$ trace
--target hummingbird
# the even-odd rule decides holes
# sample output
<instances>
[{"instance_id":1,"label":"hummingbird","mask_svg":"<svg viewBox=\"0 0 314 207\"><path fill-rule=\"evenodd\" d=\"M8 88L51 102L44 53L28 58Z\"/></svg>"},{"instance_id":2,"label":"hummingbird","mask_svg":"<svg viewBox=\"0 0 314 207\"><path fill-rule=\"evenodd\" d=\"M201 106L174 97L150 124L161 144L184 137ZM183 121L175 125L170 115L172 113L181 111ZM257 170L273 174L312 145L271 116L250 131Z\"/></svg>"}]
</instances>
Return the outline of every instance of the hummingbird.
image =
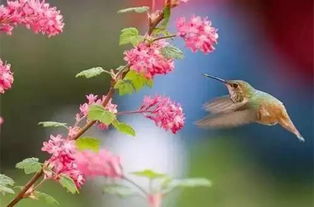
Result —
<instances>
[{"instance_id":1,"label":"hummingbird","mask_svg":"<svg viewBox=\"0 0 314 207\"><path fill-rule=\"evenodd\" d=\"M290 132L296 135L299 140L303 142L305 141L291 120L283 103L273 96L265 92L256 89L247 82L242 80L226 80L213 76L207 74L203 74L204 76L222 82L227 88L230 95L219 97L203 105L205 110L211 112L211 114L196 122L199 127L206 128L229 128L251 123L257 123L270 126L278 124Z\"/></svg>"}]
</instances>

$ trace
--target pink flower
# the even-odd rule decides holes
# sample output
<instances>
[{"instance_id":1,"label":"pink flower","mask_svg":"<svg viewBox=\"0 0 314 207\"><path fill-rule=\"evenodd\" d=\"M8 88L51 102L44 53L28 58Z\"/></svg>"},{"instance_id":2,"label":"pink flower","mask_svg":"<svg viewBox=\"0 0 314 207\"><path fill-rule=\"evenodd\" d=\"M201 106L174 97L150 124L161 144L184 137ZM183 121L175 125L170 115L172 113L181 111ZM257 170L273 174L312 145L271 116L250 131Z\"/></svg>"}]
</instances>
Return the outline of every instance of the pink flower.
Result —
<instances>
[{"instance_id":1,"label":"pink flower","mask_svg":"<svg viewBox=\"0 0 314 207\"><path fill-rule=\"evenodd\" d=\"M45 172L46 178L50 179L59 180L62 174L69 176L73 179L77 187L79 187L84 184L85 180L84 176L77 167L77 165L75 162L74 154L76 153L75 141L67 139L63 139L61 135L53 136L52 134L49 141L43 143L42 151L48 152L51 156L49 160L45 163L55 172L51 174L49 171Z\"/></svg>"},{"instance_id":2,"label":"pink flower","mask_svg":"<svg viewBox=\"0 0 314 207\"><path fill-rule=\"evenodd\" d=\"M152 97L146 96L148 97L145 97L142 105L139 110L141 112L148 118L153 120L156 124L156 125L165 129L166 130L171 130L174 134L184 126L184 119L185 119L183 111L181 105L176 103L172 102L169 98L160 96Z\"/></svg>"},{"instance_id":3,"label":"pink flower","mask_svg":"<svg viewBox=\"0 0 314 207\"><path fill-rule=\"evenodd\" d=\"M80 121L82 119L87 116L89 107L90 105L95 104L102 105L103 101L105 100L106 96L102 96L101 100L97 95L89 94L90 95L86 95L87 102L83 104L81 104L79 108L80 110L81 111L77 114L76 115L76 121ZM112 104L111 99L110 100L106 106L105 109L113 113L117 113L117 106L116 104ZM97 125L99 128L104 130L108 128L107 124L99 123Z\"/></svg>"},{"instance_id":4,"label":"pink flower","mask_svg":"<svg viewBox=\"0 0 314 207\"><path fill-rule=\"evenodd\" d=\"M118 156L114 156L111 152L103 149L98 152L84 151L78 151L75 155L76 162L79 170L86 176L102 176L114 178L120 178L122 175L122 171L121 166L120 159Z\"/></svg>"},{"instance_id":5,"label":"pink flower","mask_svg":"<svg viewBox=\"0 0 314 207\"><path fill-rule=\"evenodd\" d=\"M151 207L161 207L162 203L162 199L163 195L160 193L156 193L158 194L154 194L148 195L148 202L150 206Z\"/></svg>"},{"instance_id":6,"label":"pink flower","mask_svg":"<svg viewBox=\"0 0 314 207\"><path fill-rule=\"evenodd\" d=\"M150 44L143 42L138 45L134 48L124 52L124 60L129 64L131 69L144 74L148 78L152 78L158 74L166 74L170 72L174 69L174 60L165 58L161 53L161 49L168 45L167 41L161 40L160 41L156 41Z\"/></svg>"},{"instance_id":7,"label":"pink flower","mask_svg":"<svg viewBox=\"0 0 314 207\"><path fill-rule=\"evenodd\" d=\"M10 89L12 85L14 80L13 75L13 74L10 69L10 64L4 64L0 58L0 92L2 95L5 91L6 90Z\"/></svg>"},{"instance_id":8,"label":"pink flower","mask_svg":"<svg viewBox=\"0 0 314 207\"><path fill-rule=\"evenodd\" d=\"M56 35L62 32L64 24L62 15L61 15L59 10L56 9L56 7L50 7L50 5L43 0L18 0L14 1L7 1L7 6L0 5L0 31L11 35L13 30L16 25L21 24L26 26L26 28L31 29L36 33L40 33L48 35L48 37Z\"/></svg>"},{"instance_id":9,"label":"pink flower","mask_svg":"<svg viewBox=\"0 0 314 207\"><path fill-rule=\"evenodd\" d=\"M198 50L203 51L201 52L207 53L211 52L215 49L214 46L217 42L218 36L217 31L218 30L211 26L211 21L209 21L207 17L206 17L202 19L202 18L198 16L194 16L189 20L191 21L185 21L187 20L183 17L179 18L176 22L176 26L178 31L178 36L180 36L185 40L186 46L186 47L190 48L194 53Z\"/></svg>"}]
</instances>

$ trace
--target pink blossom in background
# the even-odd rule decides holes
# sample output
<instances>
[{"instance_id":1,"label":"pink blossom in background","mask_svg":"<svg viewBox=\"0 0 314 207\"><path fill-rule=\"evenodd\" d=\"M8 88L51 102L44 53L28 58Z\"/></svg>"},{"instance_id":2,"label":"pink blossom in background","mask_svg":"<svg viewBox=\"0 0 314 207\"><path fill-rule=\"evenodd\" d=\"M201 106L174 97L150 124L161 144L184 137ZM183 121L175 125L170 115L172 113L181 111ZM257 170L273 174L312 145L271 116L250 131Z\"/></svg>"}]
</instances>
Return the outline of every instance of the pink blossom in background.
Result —
<instances>
[{"instance_id":1,"label":"pink blossom in background","mask_svg":"<svg viewBox=\"0 0 314 207\"><path fill-rule=\"evenodd\" d=\"M55 8L57 7L50 7L50 5L43 0L17 0L15 1L7 1L7 6L1 5L0 8L0 31L5 33L11 35L14 27L20 24L26 26L26 28L33 30L36 33L41 33L47 35L50 37L58 34L62 32L64 25L63 20L63 16L59 13L61 12Z\"/></svg>"},{"instance_id":2,"label":"pink blossom in background","mask_svg":"<svg viewBox=\"0 0 314 207\"><path fill-rule=\"evenodd\" d=\"M90 95L86 95L87 102L83 104L81 104L79 108L80 110L80 112L76 114L76 121L78 121L87 116L89 107L90 105L95 104L102 105L103 101L105 100L106 96L102 96L102 98L98 98L98 96L97 95L89 94ZM113 113L117 113L117 105L115 104L113 104L112 105L111 98L105 108L107 110ZM109 127L107 125L99 122L97 125L100 129L105 130Z\"/></svg>"},{"instance_id":3,"label":"pink blossom in background","mask_svg":"<svg viewBox=\"0 0 314 207\"><path fill-rule=\"evenodd\" d=\"M0 60L0 92L2 95L5 91L6 90L10 89L13 83L14 79L13 74L10 69L10 64L3 63L1 59Z\"/></svg>"},{"instance_id":4,"label":"pink blossom in background","mask_svg":"<svg viewBox=\"0 0 314 207\"><path fill-rule=\"evenodd\" d=\"M153 120L156 124L156 125L165 129L166 130L171 130L174 134L184 126L184 119L185 119L183 111L181 105L172 101L167 97L159 96L154 97L146 96L143 101L143 103L139 110L140 111L148 118Z\"/></svg>"},{"instance_id":5,"label":"pink blossom in background","mask_svg":"<svg viewBox=\"0 0 314 207\"><path fill-rule=\"evenodd\" d=\"M0 116L0 126L4 123L4 119Z\"/></svg>"},{"instance_id":6,"label":"pink blossom in background","mask_svg":"<svg viewBox=\"0 0 314 207\"><path fill-rule=\"evenodd\" d=\"M52 175L49 171L45 174L46 178L51 179L58 180L63 173L73 179L77 187L79 187L84 184L85 180L84 176L78 168L75 162L74 154L76 153L75 141L67 139L62 138L62 135L52 136L51 134L49 142L44 142L41 150L46 152L50 154L51 156L47 162L48 166L52 169L54 173Z\"/></svg>"},{"instance_id":7,"label":"pink blossom in background","mask_svg":"<svg viewBox=\"0 0 314 207\"><path fill-rule=\"evenodd\" d=\"M161 207L162 203L162 199L163 195L160 193L156 193L158 194L154 194L148 195L148 202L150 206L151 207Z\"/></svg>"},{"instance_id":8,"label":"pink blossom in background","mask_svg":"<svg viewBox=\"0 0 314 207\"><path fill-rule=\"evenodd\" d=\"M170 72L174 69L174 60L165 58L162 54L160 50L168 45L167 41L162 40L156 41L150 44L143 42L138 45L134 48L124 52L124 60L129 64L131 69L144 74L148 78L152 79L155 75L160 74L166 74Z\"/></svg>"},{"instance_id":9,"label":"pink blossom in background","mask_svg":"<svg viewBox=\"0 0 314 207\"><path fill-rule=\"evenodd\" d=\"M202 18L198 16L194 16L188 21L183 17L178 18L176 21L176 25L178 32L177 34L185 40L186 46L186 47L190 48L194 53L198 50L203 51L201 52L207 53L212 52L215 48L214 46L217 42L218 36L217 29L211 26L211 21L209 21L207 17L203 18Z\"/></svg>"},{"instance_id":10,"label":"pink blossom in background","mask_svg":"<svg viewBox=\"0 0 314 207\"><path fill-rule=\"evenodd\" d=\"M110 152L104 149L103 149L98 152L94 152L86 150L84 151L78 151L75 155L76 162L79 170L86 176L102 176L114 178L120 178L122 175L122 171L121 167L120 158L117 156L115 156Z\"/></svg>"}]
</instances>

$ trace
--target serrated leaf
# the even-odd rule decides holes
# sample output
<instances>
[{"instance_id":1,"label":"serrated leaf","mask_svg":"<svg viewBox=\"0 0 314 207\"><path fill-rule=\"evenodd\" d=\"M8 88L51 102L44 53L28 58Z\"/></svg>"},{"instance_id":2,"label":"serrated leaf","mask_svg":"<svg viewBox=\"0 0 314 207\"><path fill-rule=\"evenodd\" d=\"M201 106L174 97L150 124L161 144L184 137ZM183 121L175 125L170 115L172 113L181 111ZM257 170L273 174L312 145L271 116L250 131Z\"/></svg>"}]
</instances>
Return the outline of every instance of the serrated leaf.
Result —
<instances>
[{"instance_id":1,"label":"serrated leaf","mask_svg":"<svg viewBox=\"0 0 314 207\"><path fill-rule=\"evenodd\" d=\"M75 194L75 193L79 193L79 192L76 186L74 181L73 180L73 179L66 175L62 174L59 180L59 182L61 185L62 186L67 189L70 193Z\"/></svg>"},{"instance_id":2,"label":"serrated leaf","mask_svg":"<svg viewBox=\"0 0 314 207\"><path fill-rule=\"evenodd\" d=\"M105 193L106 193L119 196L122 197L131 196L136 194L136 192L132 190L132 189L127 186L122 185L118 184L113 184L109 185L106 185L103 190L104 192Z\"/></svg>"},{"instance_id":3,"label":"serrated leaf","mask_svg":"<svg viewBox=\"0 0 314 207\"><path fill-rule=\"evenodd\" d=\"M99 151L100 145L101 143L99 139L91 137L82 137L80 138L75 141L76 145L76 147L80 150L91 150L97 152Z\"/></svg>"},{"instance_id":4,"label":"serrated leaf","mask_svg":"<svg viewBox=\"0 0 314 207\"><path fill-rule=\"evenodd\" d=\"M211 187L212 184L211 183L208 179L204 178L185 178L187 179L183 179L165 180L162 186L164 193L168 193L173 190L177 188L185 188L204 187Z\"/></svg>"},{"instance_id":5,"label":"serrated leaf","mask_svg":"<svg viewBox=\"0 0 314 207\"><path fill-rule=\"evenodd\" d=\"M133 172L132 174L137 175L135 176L145 177L149 179L153 179L166 177L167 175L165 174L156 172L150 169L146 169L142 171Z\"/></svg>"},{"instance_id":6,"label":"serrated leaf","mask_svg":"<svg viewBox=\"0 0 314 207\"><path fill-rule=\"evenodd\" d=\"M122 96L128 94L132 94L134 92L134 88L132 84L133 83L128 82L130 81L118 80L114 87L114 88L119 90L119 95Z\"/></svg>"},{"instance_id":7,"label":"serrated leaf","mask_svg":"<svg viewBox=\"0 0 314 207\"><path fill-rule=\"evenodd\" d=\"M140 7L133 7L119 10L117 13L126 13L130 12L143 13L148 11L149 9L149 7L147 6L142 6Z\"/></svg>"},{"instance_id":8,"label":"serrated leaf","mask_svg":"<svg viewBox=\"0 0 314 207\"><path fill-rule=\"evenodd\" d=\"M159 28L164 29L166 29L168 25L170 19L171 13L171 8L168 6L164 8L163 11L163 20L160 24Z\"/></svg>"},{"instance_id":9,"label":"serrated leaf","mask_svg":"<svg viewBox=\"0 0 314 207\"><path fill-rule=\"evenodd\" d=\"M137 135L136 134L134 129L129 125L125 123L119 122L118 120L114 120L116 121L112 121L114 122L112 123L115 128L119 131L126 134L133 136Z\"/></svg>"},{"instance_id":10,"label":"serrated leaf","mask_svg":"<svg viewBox=\"0 0 314 207\"><path fill-rule=\"evenodd\" d=\"M67 123L64 123L52 121L45 121L43 122L39 122L38 125L40 125L44 127L65 127L65 128L67 127Z\"/></svg>"},{"instance_id":11,"label":"serrated leaf","mask_svg":"<svg viewBox=\"0 0 314 207\"><path fill-rule=\"evenodd\" d=\"M120 38L119 43L121 45L129 44L130 43L134 46L135 46L144 39L143 37L139 35L139 33L137 29L133 27L128 27L130 28L125 28L121 30Z\"/></svg>"},{"instance_id":12,"label":"serrated leaf","mask_svg":"<svg viewBox=\"0 0 314 207\"><path fill-rule=\"evenodd\" d=\"M103 106L94 104L95 105L90 105L88 111L88 119L90 120L99 121L107 125L111 124L113 120L115 120L116 117L115 114L105 109Z\"/></svg>"},{"instance_id":13,"label":"serrated leaf","mask_svg":"<svg viewBox=\"0 0 314 207\"><path fill-rule=\"evenodd\" d=\"M5 185L3 186L8 185L13 186L14 184L14 180L11 178L3 174L0 174L0 185Z\"/></svg>"},{"instance_id":14,"label":"serrated leaf","mask_svg":"<svg viewBox=\"0 0 314 207\"><path fill-rule=\"evenodd\" d=\"M55 198L50 195L49 194L38 191L35 191L34 194L35 197L40 200L44 200L47 204L56 205L54 206L59 205L61 204L55 199Z\"/></svg>"},{"instance_id":15,"label":"serrated leaf","mask_svg":"<svg viewBox=\"0 0 314 207\"><path fill-rule=\"evenodd\" d=\"M174 46L170 45L167 46L161 49L161 52L164 57L170 59L183 59L184 57L183 52L178 48Z\"/></svg>"},{"instance_id":16,"label":"serrated leaf","mask_svg":"<svg viewBox=\"0 0 314 207\"><path fill-rule=\"evenodd\" d=\"M105 72L105 70L101 67L96 67L92 68L85 70L82 71L75 76L76 78L79 77L91 78L99 75Z\"/></svg>"},{"instance_id":17,"label":"serrated leaf","mask_svg":"<svg viewBox=\"0 0 314 207\"><path fill-rule=\"evenodd\" d=\"M25 173L25 174L29 174L37 172L42 168L42 164L40 163L38 158L37 158L31 157L33 158L27 158L20 162L16 164L16 168L21 169L23 169Z\"/></svg>"}]
</instances>

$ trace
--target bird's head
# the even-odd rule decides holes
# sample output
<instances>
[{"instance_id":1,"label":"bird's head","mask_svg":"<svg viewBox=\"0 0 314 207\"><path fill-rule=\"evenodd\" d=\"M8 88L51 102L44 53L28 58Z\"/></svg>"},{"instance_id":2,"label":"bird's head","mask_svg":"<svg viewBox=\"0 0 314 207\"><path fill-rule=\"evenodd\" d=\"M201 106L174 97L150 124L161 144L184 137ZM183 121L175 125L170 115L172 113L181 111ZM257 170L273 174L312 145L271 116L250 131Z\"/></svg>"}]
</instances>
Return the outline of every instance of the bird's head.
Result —
<instances>
[{"instance_id":1,"label":"bird's head","mask_svg":"<svg viewBox=\"0 0 314 207\"><path fill-rule=\"evenodd\" d=\"M255 90L248 82L241 80L226 80L213 76L206 74L203 75L206 77L211 78L219 81L223 83L227 88L229 92L230 97L233 101L234 102L241 102L246 98L250 98L255 91Z\"/></svg>"}]
</instances>

